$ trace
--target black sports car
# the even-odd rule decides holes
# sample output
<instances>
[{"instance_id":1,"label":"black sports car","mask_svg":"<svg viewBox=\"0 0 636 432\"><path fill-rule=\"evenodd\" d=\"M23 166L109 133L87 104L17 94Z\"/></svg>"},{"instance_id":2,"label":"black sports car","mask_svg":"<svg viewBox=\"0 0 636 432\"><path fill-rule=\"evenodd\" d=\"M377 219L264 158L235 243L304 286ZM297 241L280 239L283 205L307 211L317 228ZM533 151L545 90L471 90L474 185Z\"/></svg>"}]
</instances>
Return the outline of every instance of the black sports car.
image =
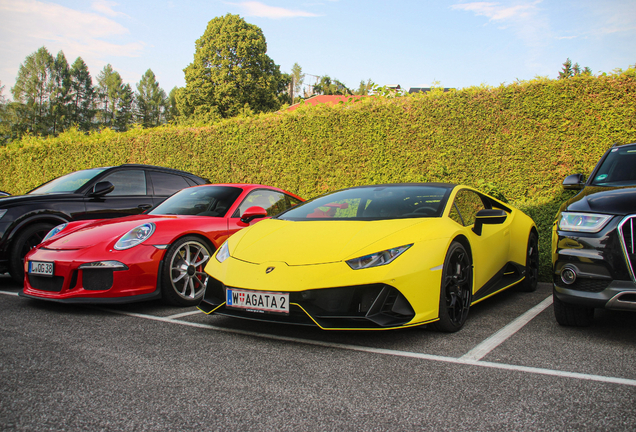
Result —
<instances>
[{"instance_id":1,"label":"black sports car","mask_svg":"<svg viewBox=\"0 0 636 432\"><path fill-rule=\"evenodd\" d=\"M177 191L186 187L209 183L208 180L186 172L157 166L128 164L122 166L94 168L73 172L45 183L32 190L25 195L0 197L0 273L9 272L14 280L20 283L24 280L23 259L27 252L41 241L46 234L55 226L70 221L94 219L103 219L138 214L158 204Z\"/></svg>"},{"instance_id":2,"label":"black sports car","mask_svg":"<svg viewBox=\"0 0 636 432\"><path fill-rule=\"evenodd\" d=\"M559 324L571 326L586 326L592 324L595 308L636 311L636 143L611 148L602 157L586 183L581 174L569 175L562 184L565 189L581 189L579 193L561 206L554 224L552 241L554 314Z\"/></svg>"}]
</instances>

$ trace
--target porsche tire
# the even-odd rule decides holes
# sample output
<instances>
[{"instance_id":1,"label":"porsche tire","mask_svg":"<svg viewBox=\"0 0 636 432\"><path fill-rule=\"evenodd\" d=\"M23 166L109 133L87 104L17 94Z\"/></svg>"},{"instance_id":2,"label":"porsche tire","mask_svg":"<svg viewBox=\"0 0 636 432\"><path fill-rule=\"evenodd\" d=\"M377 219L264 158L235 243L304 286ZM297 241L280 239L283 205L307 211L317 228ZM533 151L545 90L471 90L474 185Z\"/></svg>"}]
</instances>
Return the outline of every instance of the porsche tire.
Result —
<instances>
[{"instance_id":1,"label":"porsche tire","mask_svg":"<svg viewBox=\"0 0 636 432\"><path fill-rule=\"evenodd\" d=\"M189 236L177 239L167 250L163 264L161 286L163 302L177 306L192 306L198 304L204 293L208 277L204 270L205 265L212 255L212 248L204 241L197 237Z\"/></svg>"},{"instance_id":2,"label":"porsche tire","mask_svg":"<svg viewBox=\"0 0 636 432\"><path fill-rule=\"evenodd\" d=\"M533 232L529 235L526 252L526 273L525 277L517 286L517 290L524 292L533 292L537 289L539 266L538 241L537 235Z\"/></svg>"},{"instance_id":3,"label":"porsche tire","mask_svg":"<svg viewBox=\"0 0 636 432\"><path fill-rule=\"evenodd\" d=\"M9 272L12 278L18 283L22 284L24 281L24 259L26 255L31 249L39 244L46 235L55 225L47 223L37 223L27 227L17 234L11 246L9 257Z\"/></svg>"},{"instance_id":4,"label":"porsche tire","mask_svg":"<svg viewBox=\"0 0 636 432\"><path fill-rule=\"evenodd\" d=\"M562 301L553 293L553 306L555 318L559 325L564 326L583 327L587 327L592 324L594 316L594 308L577 305L569 304Z\"/></svg>"},{"instance_id":5,"label":"porsche tire","mask_svg":"<svg viewBox=\"0 0 636 432\"><path fill-rule=\"evenodd\" d=\"M471 258L463 245L458 242L453 242L450 246L444 262L441 287L440 291L439 314L439 320L433 323L433 328L438 331L447 332L455 332L461 329L466 321L469 309L472 299L472 263Z\"/></svg>"}]
</instances>

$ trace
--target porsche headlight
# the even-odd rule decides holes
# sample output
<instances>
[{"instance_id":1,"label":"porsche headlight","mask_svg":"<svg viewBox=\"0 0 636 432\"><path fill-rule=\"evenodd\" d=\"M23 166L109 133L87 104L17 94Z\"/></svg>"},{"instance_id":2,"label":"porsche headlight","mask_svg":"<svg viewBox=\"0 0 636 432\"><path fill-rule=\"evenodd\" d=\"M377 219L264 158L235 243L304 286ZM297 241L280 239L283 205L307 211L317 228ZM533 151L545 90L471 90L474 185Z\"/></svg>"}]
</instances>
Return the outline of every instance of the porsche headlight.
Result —
<instances>
[{"instance_id":1,"label":"porsche headlight","mask_svg":"<svg viewBox=\"0 0 636 432\"><path fill-rule=\"evenodd\" d=\"M230 257L228 242L227 241L223 243L223 244L219 249L215 256L217 260L221 263L223 263L226 259Z\"/></svg>"},{"instance_id":2,"label":"porsche headlight","mask_svg":"<svg viewBox=\"0 0 636 432\"><path fill-rule=\"evenodd\" d=\"M586 213L562 212L558 225L559 230L590 233L595 233L600 231L609 221L612 217L612 215Z\"/></svg>"},{"instance_id":3,"label":"porsche headlight","mask_svg":"<svg viewBox=\"0 0 636 432\"><path fill-rule=\"evenodd\" d=\"M68 224L64 223L57 226L50 230L42 240L41 242L43 242L49 239L65 229Z\"/></svg>"},{"instance_id":4,"label":"porsche headlight","mask_svg":"<svg viewBox=\"0 0 636 432\"><path fill-rule=\"evenodd\" d=\"M119 239L116 243L114 247L117 250L125 250L131 248L140 244L146 240L154 233L155 229L155 223L147 223L134 228L127 233Z\"/></svg>"},{"instance_id":5,"label":"porsche headlight","mask_svg":"<svg viewBox=\"0 0 636 432\"><path fill-rule=\"evenodd\" d=\"M413 245L412 244L402 246L389 249L383 251L360 257L348 260L346 262L352 269L356 270L380 266L388 264L392 262L405 251Z\"/></svg>"}]
</instances>

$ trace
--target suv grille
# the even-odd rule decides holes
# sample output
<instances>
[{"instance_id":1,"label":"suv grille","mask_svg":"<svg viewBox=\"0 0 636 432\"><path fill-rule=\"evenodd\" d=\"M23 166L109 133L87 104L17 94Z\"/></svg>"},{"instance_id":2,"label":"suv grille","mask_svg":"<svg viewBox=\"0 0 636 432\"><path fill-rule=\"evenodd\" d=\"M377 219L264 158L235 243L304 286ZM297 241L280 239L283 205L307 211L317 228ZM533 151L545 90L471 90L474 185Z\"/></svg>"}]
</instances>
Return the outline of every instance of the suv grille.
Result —
<instances>
[{"instance_id":1,"label":"suv grille","mask_svg":"<svg viewBox=\"0 0 636 432\"><path fill-rule=\"evenodd\" d=\"M636 274L635 270L636 260L636 215L626 216L620 223L619 228L620 238L632 280L636 281Z\"/></svg>"}]
</instances>

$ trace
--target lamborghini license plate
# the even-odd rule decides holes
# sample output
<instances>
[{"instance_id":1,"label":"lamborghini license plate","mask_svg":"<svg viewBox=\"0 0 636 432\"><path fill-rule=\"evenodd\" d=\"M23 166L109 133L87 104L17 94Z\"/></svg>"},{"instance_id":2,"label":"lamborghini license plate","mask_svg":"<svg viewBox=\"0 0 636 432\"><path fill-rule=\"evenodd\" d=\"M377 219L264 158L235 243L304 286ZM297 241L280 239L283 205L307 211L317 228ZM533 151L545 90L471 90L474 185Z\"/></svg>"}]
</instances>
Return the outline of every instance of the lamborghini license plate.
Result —
<instances>
[{"instance_id":1,"label":"lamborghini license plate","mask_svg":"<svg viewBox=\"0 0 636 432\"><path fill-rule=\"evenodd\" d=\"M54 263L50 262L28 261L28 274L47 276L53 276L54 272Z\"/></svg>"},{"instance_id":2,"label":"lamborghini license plate","mask_svg":"<svg viewBox=\"0 0 636 432\"><path fill-rule=\"evenodd\" d=\"M226 307L241 309L251 312L264 313L276 313L289 314L289 293L240 290L240 289L226 288Z\"/></svg>"}]
</instances>

